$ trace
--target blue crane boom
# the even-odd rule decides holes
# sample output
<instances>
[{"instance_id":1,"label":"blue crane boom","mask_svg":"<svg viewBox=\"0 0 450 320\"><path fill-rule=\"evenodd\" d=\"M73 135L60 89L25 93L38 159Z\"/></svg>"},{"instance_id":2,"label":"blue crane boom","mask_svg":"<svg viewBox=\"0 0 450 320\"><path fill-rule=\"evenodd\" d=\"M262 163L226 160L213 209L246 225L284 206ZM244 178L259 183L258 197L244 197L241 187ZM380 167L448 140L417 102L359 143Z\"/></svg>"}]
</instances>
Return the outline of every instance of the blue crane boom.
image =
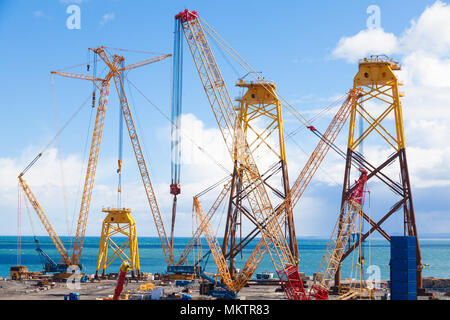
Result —
<instances>
[{"instance_id":1,"label":"blue crane boom","mask_svg":"<svg viewBox=\"0 0 450 320\"><path fill-rule=\"evenodd\" d=\"M182 51L182 30L180 21L175 18L174 44L173 61L173 67L171 113L171 179L170 192L173 196L172 217L170 243L173 251L173 239L175 220L176 215L177 195L181 193L180 178L181 145L180 124L180 119L182 107L182 64L183 60Z\"/></svg>"},{"instance_id":2,"label":"blue crane boom","mask_svg":"<svg viewBox=\"0 0 450 320\"><path fill-rule=\"evenodd\" d=\"M58 264L45 253L40 247L38 239L35 236L34 239L36 245L36 249L35 249L38 253L40 257L43 268L44 273L49 272L63 273L67 271L68 266L69 265L64 263ZM81 264L79 267L82 268Z\"/></svg>"}]
</instances>

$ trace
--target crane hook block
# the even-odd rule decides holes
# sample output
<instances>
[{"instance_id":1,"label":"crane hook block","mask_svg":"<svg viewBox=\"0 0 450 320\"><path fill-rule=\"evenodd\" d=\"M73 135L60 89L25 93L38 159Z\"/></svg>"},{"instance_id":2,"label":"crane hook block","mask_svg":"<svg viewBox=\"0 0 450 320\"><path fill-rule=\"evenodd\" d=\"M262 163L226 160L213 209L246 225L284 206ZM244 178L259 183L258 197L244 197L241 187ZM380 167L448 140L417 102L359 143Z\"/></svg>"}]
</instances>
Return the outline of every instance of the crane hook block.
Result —
<instances>
[{"instance_id":1,"label":"crane hook block","mask_svg":"<svg viewBox=\"0 0 450 320\"><path fill-rule=\"evenodd\" d=\"M92 97L92 108L95 108L96 94L95 90L94 92L93 90Z\"/></svg>"},{"instance_id":2,"label":"crane hook block","mask_svg":"<svg viewBox=\"0 0 450 320\"><path fill-rule=\"evenodd\" d=\"M170 187L170 193L174 195L177 195L181 193L181 185L179 184L171 184Z\"/></svg>"}]
</instances>

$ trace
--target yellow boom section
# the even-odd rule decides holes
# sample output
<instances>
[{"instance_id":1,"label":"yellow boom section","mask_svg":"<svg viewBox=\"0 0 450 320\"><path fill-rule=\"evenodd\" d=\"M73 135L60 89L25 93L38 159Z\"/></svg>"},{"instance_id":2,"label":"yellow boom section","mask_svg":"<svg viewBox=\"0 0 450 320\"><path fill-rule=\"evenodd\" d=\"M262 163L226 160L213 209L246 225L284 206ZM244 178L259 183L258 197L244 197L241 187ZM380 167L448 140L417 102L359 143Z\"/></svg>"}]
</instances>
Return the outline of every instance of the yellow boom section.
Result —
<instances>
[{"instance_id":1,"label":"yellow boom section","mask_svg":"<svg viewBox=\"0 0 450 320\"><path fill-rule=\"evenodd\" d=\"M228 288L229 290L234 291L234 284L224 256L223 255L222 250L214 234L213 230L209 221L209 219L205 218L203 214L203 210L199 201L197 197L193 197L193 203L194 209L197 217L200 222L200 227L206 238L214 260L224 283Z\"/></svg>"},{"instance_id":2,"label":"yellow boom section","mask_svg":"<svg viewBox=\"0 0 450 320\"><path fill-rule=\"evenodd\" d=\"M22 177L22 173L18 178L20 184L28 199L42 223L47 232L51 238L62 258L65 264L70 265L70 260L67 252L63 244L53 228L51 224L41 206L32 192L26 181Z\"/></svg>"},{"instance_id":3,"label":"yellow boom section","mask_svg":"<svg viewBox=\"0 0 450 320\"><path fill-rule=\"evenodd\" d=\"M173 248L170 246L164 226L159 208L157 203L156 196L154 192L147 167L136 130L128 103L125 93L124 95L119 95L122 111L128 130L131 142L135 155L149 204L151 209L155 224L167 264L174 264L174 259ZM118 71L114 75L114 81L116 86L117 92L124 92L122 80ZM162 58L152 61L154 62L164 59ZM164 57L170 56L169 54Z\"/></svg>"},{"instance_id":4,"label":"yellow boom section","mask_svg":"<svg viewBox=\"0 0 450 320\"><path fill-rule=\"evenodd\" d=\"M180 265L184 264L187 258L193 247L197 242L202 232L203 226L201 222L183 251L176 265ZM223 201L228 193L231 187L231 180L226 184L225 184L221 192L213 204L208 212L205 217L205 222L210 220L220 206Z\"/></svg>"},{"instance_id":5,"label":"yellow boom section","mask_svg":"<svg viewBox=\"0 0 450 320\"><path fill-rule=\"evenodd\" d=\"M110 71L103 82L100 91L100 95L94 128L92 138L89 157L80 208L72 256L72 263L76 265L80 263L85 234L93 189L101 140L102 136L107 104L109 95L110 80L113 75L113 71ZM100 47L96 52L105 62L109 60L104 50ZM118 57L115 57L112 63L117 67L120 63Z\"/></svg>"}]
</instances>

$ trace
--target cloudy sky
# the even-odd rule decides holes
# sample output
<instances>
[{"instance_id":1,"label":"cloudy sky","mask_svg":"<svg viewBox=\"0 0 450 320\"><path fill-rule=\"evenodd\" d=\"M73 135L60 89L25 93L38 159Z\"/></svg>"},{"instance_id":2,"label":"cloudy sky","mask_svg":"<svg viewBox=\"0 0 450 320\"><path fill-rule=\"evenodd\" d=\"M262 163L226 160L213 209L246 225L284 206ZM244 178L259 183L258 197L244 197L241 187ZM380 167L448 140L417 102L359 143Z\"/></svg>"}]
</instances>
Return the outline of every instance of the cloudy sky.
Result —
<instances>
[{"instance_id":1,"label":"cloudy sky","mask_svg":"<svg viewBox=\"0 0 450 320\"><path fill-rule=\"evenodd\" d=\"M23 233L32 234L25 201L18 206L17 176L38 153L43 150L59 128L82 106L92 91L92 84L87 81L50 76L50 70L59 70L89 74L82 64L93 59L87 48L101 45L135 50L127 51L109 50L125 56L128 64L159 54L172 52L174 15L185 8L196 11L256 70L276 82L279 94L308 119L321 114L315 125L324 131L348 90L352 87L358 60L372 54L387 54L403 66L397 77L405 84L401 89L408 159L419 234L450 233L450 146L449 142L450 60L450 4L443 1L282 1L228 1L219 3L210 1L146 1L55 0L42 2L4 0L0 2L0 26L2 73L0 80L2 95L1 107L2 113L0 160L0 234L16 235L19 206L21 212ZM189 236L192 231L192 197L229 174L232 167L190 55L186 46L184 51L182 139L183 149L181 176L182 189L175 232L180 236ZM73 235L77 216L92 124L94 115L88 102L57 139L46 149L42 158L28 171L25 177L59 235ZM128 74L127 92L165 224L168 230L171 209L170 180L170 112L172 60L167 60L132 71ZM329 236L337 217L343 177L344 161L331 151L295 209L297 236ZM103 216L101 208L116 205L118 130L118 99L113 87L110 96L87 231L87 235L99 235ZM154 237L156 233L129 141L125 132L122 205L133 209L140 235ZM318 141L287 110L283 108L290 181L294 181ZM235 81L246 73L216 45L212 45L232 97L237 97L241 91L234 88ZM395 198L374 180L370 185L370 214L376 221L394 203ZM365 156L379 163L392 151L381 141L373 140L364 145ZM384 226L388 232L402 232L400 213ZM207 209L219 191L218 187L202 197L203 207ZM336 143L345 150L348 129L346 125ZM46 234L36 217L31 211L35 233ZM373 4L379 9L379 20L373 18ZM389 169L394 179L398 179L398 167ZM215 223L224 222L223 214L218 214ZM80 19L74 21L72 15L79 9ZM99 64L98 73L104 75L104 65ZM261 163L269 164L271 160L261 159Z\"/></svg>"}]
</instances>

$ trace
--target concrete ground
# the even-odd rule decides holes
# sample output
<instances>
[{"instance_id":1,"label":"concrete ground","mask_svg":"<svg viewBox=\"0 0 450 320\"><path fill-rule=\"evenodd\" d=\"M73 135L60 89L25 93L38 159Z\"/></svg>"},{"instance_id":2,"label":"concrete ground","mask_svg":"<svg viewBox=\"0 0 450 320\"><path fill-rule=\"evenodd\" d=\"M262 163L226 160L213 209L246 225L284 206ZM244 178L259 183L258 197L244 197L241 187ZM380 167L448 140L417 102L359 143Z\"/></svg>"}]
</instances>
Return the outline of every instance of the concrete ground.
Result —
<instances>
[{"instance_id":1,"label":"concrete ground","mask_svg":"<svg viewBox=\"0 0 450 320\"><path fill-rule=\"evenodd\" d=\"M103 280L96 282L79 283L79 288L71 288L65 283L45 283L37 286L38 280L16 281L4 280L0 282L0 300L64 300L64 296L72 292L80 293L80 300L94 300L112 297L116 284L116 280ZM239 294L239 299L246 300L285 300L286 296L280 289L280 285L261 285L254 282L250 285L243 288ZM191 295L193 299L215 299L211 297L199 294L199 282L195 281L187 287L181 287L175 286L175 282L165 281L166 282L159 281L151 281L156 287L164 289L164 296L170 298L172 293L176 295L171 298L179 299L183 290L188 292L183 292ZM141 291L140 286L150 281L143 281L137 282L132 280L128 280L123 290L122 294L128 294L130 299L150 299L150 291ZM450 288L445 287L428 290L434 294L434 299L445 300L450 300ZM383 288L375 291L375 299L380 300L385 299L389 289ZM311 281L305 281L305 287L307 288L311 285ZM335 295L330 295L328 299L333 300L338 297ZM419 300L427 300L431 297L419 297Z\"/></svg>"}]
</instances>

